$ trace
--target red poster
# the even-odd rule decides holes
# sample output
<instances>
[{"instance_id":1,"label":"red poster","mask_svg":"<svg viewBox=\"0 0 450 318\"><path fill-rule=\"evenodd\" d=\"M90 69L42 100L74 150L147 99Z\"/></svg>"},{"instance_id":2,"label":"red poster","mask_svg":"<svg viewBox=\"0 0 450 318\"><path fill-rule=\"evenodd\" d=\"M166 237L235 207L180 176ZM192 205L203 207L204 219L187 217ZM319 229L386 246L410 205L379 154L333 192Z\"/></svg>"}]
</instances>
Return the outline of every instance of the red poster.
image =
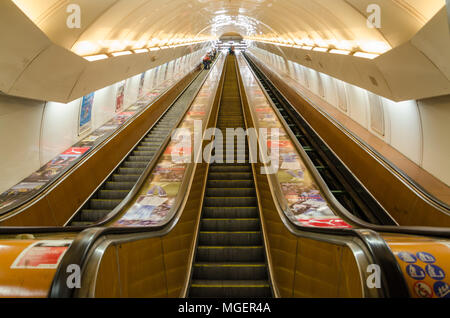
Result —
<instances>
[{"instance_id":1,"label":"red poster","mask_svg":"<svg viewBox=\"0 0 450 318\"><path fill-rule=\"evenodd\" d=\"M352 226L346 223L346 222L339 218L326 218L322 219L298 219L298 222L302 224L303 225L312 227L331 228L352 228Z\"/></svg>"},{"instance_id":2,"label":"red poster","mask_svg":"<svg viewBox=\"0 0 450 318\"><path fill-rule=\"evenodd\" d=\"M72 242L73 241L52 241L40 241L32 244L23 251L16 259L10 268L17 269L52 269L56 268L67 250Z\"/></svg>"},{"instance_id":3,"label":"red poster","mask_svg":"<svg viewBox=\"0 0 450 318\"><path fill-rule=\"evenodd\" d=\"M72 147L70 148L61 154L61 155L74 156L80 156L87 152L90 148L91 147Z\"/></svg>"}]
</instances>

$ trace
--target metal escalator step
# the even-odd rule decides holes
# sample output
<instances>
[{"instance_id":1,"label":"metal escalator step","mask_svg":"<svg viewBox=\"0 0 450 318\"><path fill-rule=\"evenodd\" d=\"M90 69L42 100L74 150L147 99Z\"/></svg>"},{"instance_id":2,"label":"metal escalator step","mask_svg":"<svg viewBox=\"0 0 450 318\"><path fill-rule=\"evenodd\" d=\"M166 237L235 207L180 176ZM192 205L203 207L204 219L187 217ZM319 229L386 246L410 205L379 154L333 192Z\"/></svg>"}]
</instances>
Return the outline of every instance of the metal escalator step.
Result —
<instances>
[{"instance_id":1,"label":"metal escalator step","mask_svg":"<svg viewBox=\"0 0 450 318\"><path fill-rule=\"evenodd\" d=\"M200 262L264 262L264 248L261 246L198 246L197 253L197 261Z\"/></svg>"},{"instance_id":2,"label":"metal escalator step","mask_svg":"<svg viewBox=\"0 0 450 318\"><path fill-rule=\"evenodd\" d=\"M136 150L134 151L145 152L156 152L161 146L161 144L154 145L148 146L139 146L135 148Z\"/></svg>"},{"instance_id":3,"label":"metal escalator step","mask_svg":"<svg viewBox=\"0 0 450 318\"><path fill-rule=\"evenodd\" d=\"M127 190L100 190L98 193L98 195L99 199L112 200L122 200L128 195L129 191Z\"/></svg>"},{"instance_id":4,"label":"metal escalator step","mask_svg":"<svg viewBox=\"0 0 450 318\"><path fill-rule=\"evenodd\" d=\"M201 231L199 234L199 244L203 246L217 245L226 246L238 245L243 246L253 246L262 244L262 233L259 231L213 231L209 232L205 231Z\"/></svg>"},{"instance_id":5,"label":"metal escalator step","mask_svg":"<svg viewBox=\"0 0 450 318\"><path fill-rule=\"evenodd\" d=\"M114 199L115 200L97 199L92 199L89 201L90 209L107 210L112 210L118 205L119 205L122 200L118 200Z\"/></svg>"},{"instance_id":6,"label":"metal escalator step","mask_svg":"<svg viewBox=\"0 0 450 318\"><path fill-rule=\"evenodd\" d=\"M136 175L130 175L118 174L114 174L111 179L114 182L136 182L139 178L141 176L140 174Z\"/></svg>"},{"instance_id":7,"label":"metal escalator step","mask_svg":"<svg viewBox=\"0 0 450 318\"><path fill-rule=\"evenodd\" d=\"M150 162L152 160L153 156L130 156L126 158L128 159L126 160L131 161L148 162Z\"/></svg>"},{"instance_id":8,"label":"metal escalator step","mask_svg":"<svg viewBox=\"0 0 450 318\"><path fill-rule=\"evenodd\" d=\"M210 180L253 180L253 173L249 172L230 172L226 173L218 172L210 172L208 178Z\"/></svg>"},{"instance_id":9,"label":"metal escalator step","mask_svg":"<svg viewBox=\"0 0 450 318\"><path fill-rule=\"evenodd\" d=\"M112 210L82 210L80 215L81 221L86 222L97 222L106 217L111 211Z\"/></svg>"},{"instance_id":10,"label":"metal escalator step","mask_svg":"<svg viewBox=\"0 0 450 318\"><path fill-rule=\"evenodd\" d=\"M133 151L132 155L135 156L149 156L153 157L156 153L158 151Z\"/></svg>"},{"instance_id":11,"label":"metal escalator step","mask_svg":"<svg viewBox=\"0 0 450 318\"><path fill-rule=\"evenodd\" d=\"M252 172L252 168L250 165L246 164L241 164L243 165L211 165L210 167L210 171L213 172Z\"/></svg>"},{"instance_id":12,"label":"metal escalator step","mask_svg":"<svg viewBox=\"0 0 450 318\"><path fill-rule=\"evenodd\" d=\"M206 189L206 196L209 197L251 197L256 196L256 189L252 187L250 188L214 188L210 187Z\"/></svg>"},{"instance_id":13,"label":"metal escalator step","mask_svg":"<svg viewBox=\"0 0 450 318\"><path fill-rule=\"evenodd\" d=\"M121 167L118 169L118 173L120 174L131 175L141 175L144 170L144 168L132 168Z\"/></svg>"},{"instance_id":14,"label":"metal escalator step","mask_svg":"<svg viewBox=\"0 0 450 318\"><path fill-rule=\"evenodd\" d=\"M125 168L146 168L148 166L149 162L143 161L129 161L127 160L121 165Z\"/></svg>"},{"instance_id":15,"label":"metal escalator step","mask_svg":"<svg viewBox=\"0 0 450 318\"><path fill-rule=\"evenodd\" d=\"M257 201L256 197L252 196L254 197L205 197L204 202L205 206L208 207L238 207L253 206L257 206Z\"/></svg>"},{"instance_id":16,"label":"metal escalator step","mask_svg":"<svg viewBox=\"0 0 450 318\"><path fill-rule=\"evenodd\" d=\"M106 182L105 185L105 190L131 190L135 184L134 182Z\"/></svg>"},{"instance_id":17,"label":"metal escalator step","mask_svg":"<svg viewBox=\"0 0 450 318\"><path fill-rule=\"evenodd\" d=\"M203 217L208 218L259 218L258 210L256 207L203 207Z\"/></svg>"},{"instance_id":18,"label":"metal escalator step","mask_svg":"<svg viewBox=\"0 0 450 318\"><path fill-rule=\"evenodd\" d=\"M254 181L252 180L208 180L207 185L208 188L236 188L234 187L241 188L249 188L254 187Z\"/></svg>"},{"instance_id":19,"label":"metal escalator step","mask_svg":"<svg viewBox=\"0 0 450 318\"><path fill-rule=\"evenodd\" d=\"M203 218L201 221L201 231L209 232L222 231L260 231L260 220L257 218L247 218L249 219L237 218L234 219L230 218L226 218L220 219L222 218Z\"/></svg>"},{"instance_id":20,"label":"metal escalator step","mask_svg":"<svg viewBox=\"0 0 450 318\"><path fill-rule=\"evenodd\" d=\"M194 263L193 280L267 280L267 269L265 263Z\"/></svg>"}]
</instances>

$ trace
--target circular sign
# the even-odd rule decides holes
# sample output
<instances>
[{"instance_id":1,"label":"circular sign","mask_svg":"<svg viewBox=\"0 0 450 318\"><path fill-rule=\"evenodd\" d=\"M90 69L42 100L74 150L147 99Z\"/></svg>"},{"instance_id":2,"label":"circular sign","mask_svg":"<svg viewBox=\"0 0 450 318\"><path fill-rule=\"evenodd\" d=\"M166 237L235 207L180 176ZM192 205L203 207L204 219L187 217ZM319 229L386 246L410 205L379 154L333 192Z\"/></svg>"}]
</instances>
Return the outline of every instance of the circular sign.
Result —
<instances>
[{"instance_id":1,"label":"circular sign","mask_svg":"<svg viewBox=\"0 0 450 318\"><path fill-rule=\"evenodd\" d=\"M433 255L426 252L419 252L416 254L418 259L425 263L434 263L436 262L436 258Z\"/></svg>"},{"instance_id":2,"label":"circular sign","mask_svg":"<svg viewBox=\"0 0 450 318\"><path fill-rule=\"evenodd\" d=\"M445 277L445 273L439 266L432 264L428 264L425 269L426 269L427 274L433 279L438 280L443 280Z\"/></svg>"},{"instance_id":3,"label":"circular sign","mask_svg":"<svg viewBox=\"0 0 450 318\"><path fill-rule=\"evenodd\" d=\"M433 293L432 289L429 285L424 282L416 282L414 286L414 290L417 296L421 298L432 298Z\"/></svg>"},{"instance_id":4,"label":"circular sign","mask_svg":"<svg viewBox=\"0 0 450 318\"><path fill-rule=\"evenodd\" d=\"M435 294L440 298L450 298L450 287L447 283L440 281L438 282L436 282L433 287Z\"/></svg>"},{"instance_id":5,"label":"circular sign","mask_svg":"<svg viewBox=\"0 0 450 318\"><path fill-rule=\"evenodd\" d=\"M411 264L406 267L407 274L412 278L416 280L423 280L426 276L425 272L420 266L413 264Z\"/></svg>"},{"instance_id":6,"label":"circular sign","mask_svg":"<svg viewBox=\"0 0 450 318\"><path fill-rule=\"evenodd\" d=\"M416 263L417 259L415 255L411 253L407 252L399 252L397 256L403 261L407 263Z\"/></svg>"}]
</instances>

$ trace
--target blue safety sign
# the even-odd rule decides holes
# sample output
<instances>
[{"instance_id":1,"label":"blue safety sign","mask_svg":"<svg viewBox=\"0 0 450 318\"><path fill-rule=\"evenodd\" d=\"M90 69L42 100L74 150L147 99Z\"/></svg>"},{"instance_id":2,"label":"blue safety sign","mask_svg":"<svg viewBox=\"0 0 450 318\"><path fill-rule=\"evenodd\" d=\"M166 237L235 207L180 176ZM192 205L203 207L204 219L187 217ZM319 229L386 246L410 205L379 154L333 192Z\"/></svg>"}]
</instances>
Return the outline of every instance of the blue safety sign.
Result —
<instances>
[{"instance_id":1,"label":"blue safety sign","mask_svg":"<svg viewBox=\"0 0 450 318\"><path fill-rule=\"evenodd\" d=\"M403 261L407 263L415 263L417 260L416 256L414 254L406 252L400 252L399 254L398 252L398 257Z\"/></svg>"},{"instance_id":2,"label":"blue safety sign","mask_svg":"<svg viewBox=\"0 0 450 318\"><path fill-rule=\"evenodd\" d=\"M433 255L426 252L418 252L417 254L417 258L423 262L426 263L434 263L436 262L436 258Z\"/></svg>"},{"instance_id":3,"label":"blue safety sign","mask_svg":"<svg viewBox=\"0 0 450 318\"><path fill-rule=\"evenodd\" d=\"M432 278L436 280L443 280L445 277L445 273L439 266L432 264L428 264L425 269L426 269L427 274Z\"/></svg>"},{"instance_id":4,"label":"blue safety sign","mask_svg":"<svg viewBox=\"0 0 450 318\"><path fill-rule=\"evenodd\" d=\"M450 298L450 287L447 283L440 281L439 281L435 283L433 287L435 294L440 298Z\"/></svg>"},{"instance_id":5,"label":"blue safety sign","mask_svg":"<svg viewBox=\"0 0 450 318\"><path fill-rule=\"evenodd\" d=\"M411 264L407 266L406 269L407 272L410 277L416 280L423 280L426 276L426 274L424 270L419 266L414 264Z\"/></svg>"}]
</instances>

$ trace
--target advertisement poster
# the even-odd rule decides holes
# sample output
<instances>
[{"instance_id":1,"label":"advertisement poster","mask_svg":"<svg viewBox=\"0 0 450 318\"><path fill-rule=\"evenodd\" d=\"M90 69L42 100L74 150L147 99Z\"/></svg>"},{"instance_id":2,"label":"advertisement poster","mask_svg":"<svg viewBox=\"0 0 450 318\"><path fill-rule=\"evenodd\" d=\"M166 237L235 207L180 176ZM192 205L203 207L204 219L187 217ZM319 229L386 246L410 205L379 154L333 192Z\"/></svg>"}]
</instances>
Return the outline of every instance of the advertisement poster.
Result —
<instances>
[{"instance_id":1,"label":"advertisement poster","mask_svg":"<svg viewBox=\"0 0 450 318\"><path fill-rule=\"evenodd\" d=\"M92 110L94 99L95 92L90 94L83 97L80 109L79 128L79 135L91 129L92 125L91 126L92 120Z\"/></svg>"},{"instance_id":2,"label":"advertisement poster","mask_svg":"<svg viewBox=\"0 0 450 318\"><path fill-rule=\"evenodd\" d=\"M125 93L126 81L119 82L116 96L116 113L122 112L121 111L124 105L124 97Z\"/></svg>"},{"instance_id":3,"label":"advertisement poster","mask_svg":"<svg viewBox=\"0 0 450 318\"><path fill-rule=\"evenodd\" d=\"M32 244L28 247L19 255L11 266L12 269L55 269L58 265L67 250L73 241L66 241L68 240L58 241L44 240Z\"/></svg>"}]
</instances>

